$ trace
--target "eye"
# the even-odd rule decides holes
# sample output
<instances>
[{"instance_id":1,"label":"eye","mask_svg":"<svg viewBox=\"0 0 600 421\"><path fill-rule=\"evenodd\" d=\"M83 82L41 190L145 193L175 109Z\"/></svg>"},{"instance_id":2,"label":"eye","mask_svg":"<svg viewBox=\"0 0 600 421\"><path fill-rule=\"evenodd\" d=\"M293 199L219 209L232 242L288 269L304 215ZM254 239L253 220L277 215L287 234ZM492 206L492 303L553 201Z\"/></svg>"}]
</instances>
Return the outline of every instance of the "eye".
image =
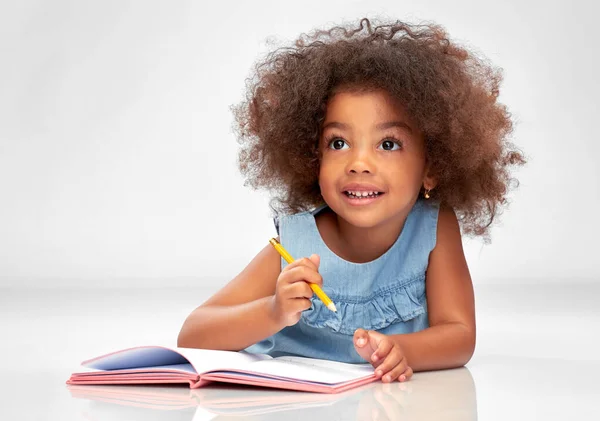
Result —
<instances>
[{"instance_id":1,"label":"eye","mask_svg":"<svg viewBox=\"0 0 600 421\"><path fill-rule=\"evenodd\" d=\"M380 145L383 149L387 151L391 151L398 150L402 148L402 142L394 139L385 139Z\"/></svg>"},{"instance_id":2,"label":"eye","mask_svg":"<svg viewBox=\"0 0 600 421\"><path fill-rule=\"evenodd\" d=\"M339 138L334 138L328 143L328 147L334 149L339 150L345 148L343 147L348 145L346 143L343 139Z\"/></svg>"}]
</instances>

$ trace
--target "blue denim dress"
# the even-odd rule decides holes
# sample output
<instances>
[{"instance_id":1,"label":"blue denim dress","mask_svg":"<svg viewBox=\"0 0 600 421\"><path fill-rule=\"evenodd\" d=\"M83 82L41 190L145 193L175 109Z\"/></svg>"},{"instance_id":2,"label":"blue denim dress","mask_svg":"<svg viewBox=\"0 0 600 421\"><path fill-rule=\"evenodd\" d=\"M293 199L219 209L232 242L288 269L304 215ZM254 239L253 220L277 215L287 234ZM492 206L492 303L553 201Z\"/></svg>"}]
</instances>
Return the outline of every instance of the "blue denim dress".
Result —
<instances>
[{"instance_id":1,"label":"blue denim dress","mask_svg":"<svg viewBox=\"0 0 600 421\"><path fill-rule=\"evenodd\" d=\"M314 253L320 256L319 272L323 278L323 289L336 305L338 314L331 312L314 294L311 307L303 312L298 323L285 328L273 335L247 348L247 352L268 354L272 356L292 355L354 363L365 363L354 349L353 336L356 329L374 330L389 335L416 332L429 326L425 290L425 278L430 251L435 247L439 204L432 200L418 199L408 216L402 231L397 240L389 250L377 259L366 263L354 263L343 260L331 251L323 241L316 224L315 215L325 207L280 218L276 223L281 243L295 259L309 256ZM288 263L281 259L282 269Z\"/></svg>"}]
</instances>

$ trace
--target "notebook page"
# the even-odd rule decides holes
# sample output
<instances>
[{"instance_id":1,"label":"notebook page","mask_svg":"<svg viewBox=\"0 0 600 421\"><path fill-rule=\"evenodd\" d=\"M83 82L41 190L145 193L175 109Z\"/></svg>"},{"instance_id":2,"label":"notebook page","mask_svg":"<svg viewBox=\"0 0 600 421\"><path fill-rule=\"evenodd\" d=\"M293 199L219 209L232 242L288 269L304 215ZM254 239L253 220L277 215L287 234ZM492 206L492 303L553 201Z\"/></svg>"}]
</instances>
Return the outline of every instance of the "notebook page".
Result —
<instances>
[{"instance_id":1,"label":"notebook page","mask_svg":"<svg viewBox=\"0 0 600 421\"><path fill-rule=\"evenodd\" d=\"M116 370L142 368L157 366L179 364L184 364L188 362L185 358L172 350L164 347L154 346L143 346L117 351L82 363L86 367L98 370Z\"/></svg>"},{"instance_id":2,"label":"notebook page","mask_svg":"<svg viewBox=\"0 0 600 421\"><path fill-rule=\"evenodd\" d=\"M170 348L158 346L142 346L118 351L84 362L83 365L89 369L102 370L124 370L156 367L190 363L198 373L216 369L241 369L253 362L273 358L269 356L244 352L212 350L184 348Z\"/></svg>"},{"instance_id":3,"label":"notebook page","mask_svg":"<svg viewBox=\"0 0 600 421\"><path fill-rule=\"evenodd\" d=\"M374 371L373 367L369 364L349 364L332 361L288 356L255 362L250 365L250 370L260 374L284 377L297 380L329 384L341 383L367 377L373 375Z\"/></svg>"},{"instance_id":4,"label":"notebook page","mask_svg":"<svg viewBox=\"0 0 600 421\"><path fill-rule=\"evenodd\" d=\"M102 376L118 374L129 374L133 373L137 374L152 373L163 373L168 372L173 373L174 371L192 374L196 374L196 372L190 363L183 363L182 364L166 365L122 369L108 370L101 370L90 368L84 368L73 374L74 376L81 375L86 375L100 378Z\"/></svg>"},{"instance_id":5,"label":"notebook page","mask_svg":"<svg viewBox=\"0 0 600 421\"><path fill-rule=\"evenodd\" d=\"M182 354L193 366L199 374L213 370L248 370L250 365L257 362L272 360L271 356L260 354L253 354L243 351L238 352L234 351L208 350L202 349L180 348L176 348L178 352Z\"/></svg>"}]
</instances>

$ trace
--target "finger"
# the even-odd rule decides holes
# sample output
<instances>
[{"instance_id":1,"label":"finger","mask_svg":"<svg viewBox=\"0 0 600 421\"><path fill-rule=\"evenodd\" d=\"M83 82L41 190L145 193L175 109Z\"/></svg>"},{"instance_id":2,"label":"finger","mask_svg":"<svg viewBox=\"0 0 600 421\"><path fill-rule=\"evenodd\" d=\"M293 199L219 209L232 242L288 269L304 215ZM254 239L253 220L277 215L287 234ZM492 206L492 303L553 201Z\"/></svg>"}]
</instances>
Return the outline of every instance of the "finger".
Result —
<instances>
[{"instance_id":1,"label":"finger","mask_svg":"<svg viewBox=\"0 0 600 421\"><path fill-rule=\"evenodd\" d=\"M313 295L313 291L307 282L296 282L287 286L286 295L292 298L305 298L310 299Z\"/></svg>"},{"instance_id":2,"label":"finger","mask_svg":"<svg viewBox=\"0 0 600 421\"><path fill-rule=\"evenodd\" d=\"M282 281L286 283L291 283L303 281L317 284L321 287L323 283L322 280L322 276L315 270L304 265L299 265L289 270L284 273L282 271Z\"/></svg>"},{"instance_id":3,"label":"finger","mask_svg":"<svg viewBox=\"0 0 600 421\"><path fill-rule=\"evenodd\" d=\"M383 361L376 369L376 375L381 378L385 377L386 375L396 367L401 366L402 370L397 374L395 378L396 378L407 369L407 362L404 356L400 352L397 348L393 348L388 355Z\"/></svg>"},{"instance_id":4,"label":"finger","mask_svg":"<svg viewBox=\"0 0 600 421\"><path fill-rule=\"evenodd\" d=\"M310 258L305 257L295 260L287 265L283 270L284 271L293 269L297 267L304 266L308 267L316 271L318 270L318 264L315 264L315 260L321 260L319 259L315 259L316 254L312 254Z\"/></svg>"},{"instance_id":5,"label":"finger","mask_svg":"<svg viewBox=\"0 0 600 421\"><path fill-rule=\"evenodd\" d=\"M387 383L392 382L400 377L405 372L407 368L406 359L403 359L402 362L394 367L382 377L382 381Z\"/></svg>"},{"instance_id":6,"label":"finger","mask_svg":"<svg viewBox=\"0 0 600 421\"><path fill-rule=\"evenodd\" d=\"M290 282L296 282L303 281L317 284L322 287L322 277L320 273L311 267L305 265L301 265L292 269L285 274L287 279L288 277Z\"/></svg>"},{"instance_id":7,"label":"finger","mask_svg":"<svg viewBox=\"0 0 600 421\"><path fill-rule=\"evenodd\" d=\"M394 345L392 341L388 339L385 339L380 341L375 351L370 358L373 363L383 361L392 349Z\"/></svg>"},{"instance_id":8,"label":"finger","mask_svg":"<svg viewBox=\"0 0 600 421\"><path fill-rule=\"evenodd\" d=\"M293 310L298 313L299 313L306 310L311 307L312 304L311 301L305 298L298 298L293 300Z\"/></svg>"},{"instance_id":9,"label":"finger","mask_svg":"<svg viewBox=\"0 0 600 421\"><path fill-rule=\"evenodd\" d=\"M365 346L367 344L368 340L368 336L367 331L361 328L358 328L354 333L354 341L355 345L361 348Z\"/></svg>"},{"instance_id":10,"label":"finger","mask_svg":"<svg viewBox=\"0 0 600 421\"><path fill-rule=\"evenodd\" d=\"M413 373L413 371L411 367L407 367L405 371L398 377L398 381L403 382L408 380L412 377Z\"/></svg>"}]
</instances>

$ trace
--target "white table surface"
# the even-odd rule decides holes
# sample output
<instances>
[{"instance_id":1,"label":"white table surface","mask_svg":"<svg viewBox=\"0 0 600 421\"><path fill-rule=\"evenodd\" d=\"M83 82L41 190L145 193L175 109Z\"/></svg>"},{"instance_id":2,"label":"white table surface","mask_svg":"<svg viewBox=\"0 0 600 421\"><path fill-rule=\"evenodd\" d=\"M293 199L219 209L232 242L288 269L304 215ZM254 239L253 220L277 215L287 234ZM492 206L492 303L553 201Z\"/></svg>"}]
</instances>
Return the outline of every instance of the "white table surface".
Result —
<instances>
[{"instance_id":1,"label":"white table surface","mask_svg":"<svg viewBox=\"0 0 600 421\"><path fill-rule=\"evenodd\" d=\"M415 374L410 382L390 384L376 383L338 395L322 395L217 385L195 390L182 386L129 386L120 396L126 404L83 398L64 383L82 360L128 346L155 344L174 345L179 328L186 315L211 292L200 289L150 289L146 290L108 289L0 289L0 420L165 420L173 421L250 419L255 420L435 420L600 420L600 285L587 284L523 285L514 282L501 285L477 286L478 342L475 356L465 368ZM158 393L163 404L148 408L144 401Z\"/></svg>"}]
</instances>

